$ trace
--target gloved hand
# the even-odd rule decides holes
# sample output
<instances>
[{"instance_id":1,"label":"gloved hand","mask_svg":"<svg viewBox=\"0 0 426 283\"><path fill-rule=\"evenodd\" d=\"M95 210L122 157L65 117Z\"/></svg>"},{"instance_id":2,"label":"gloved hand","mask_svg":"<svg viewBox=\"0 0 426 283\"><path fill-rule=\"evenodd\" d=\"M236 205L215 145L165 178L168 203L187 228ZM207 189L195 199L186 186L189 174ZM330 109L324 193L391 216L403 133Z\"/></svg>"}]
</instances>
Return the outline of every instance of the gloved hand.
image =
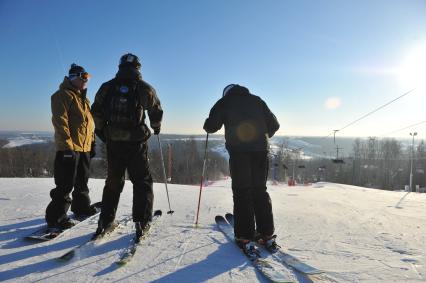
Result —
<instances>
[{"instance_id":1,"label":"gloved hand","mask_svg":"<svg viewBox=\"0 0 426 283\"><path fill-rule=\"evenodd\" d=\"M94 142L92 142L90 154L90 158L94 158L96 155L96 143Z\"/></svg>"},{"instance_id":2,"label":"gloved hand","mask_svg":"<svg viewBox=\"0 0 426 283\"><path fill-rule=\"evenodd\" d=\"M95 129L95 133L97 137L98 136L101 141L105 143L106 143L106 139L105 135L103 131L99 129Z\"/></svg>"},{"instance_id":3,"label":"gloved hand","mask_svg":"<svg viewBox=\"0 0 426 283\"><path fill-rule=\"evenodd\" d=\"M154 135L158 135L160 132L160 127L156 127L158 128L153 128L154 134Z\"/></svg>"}]
</instances>

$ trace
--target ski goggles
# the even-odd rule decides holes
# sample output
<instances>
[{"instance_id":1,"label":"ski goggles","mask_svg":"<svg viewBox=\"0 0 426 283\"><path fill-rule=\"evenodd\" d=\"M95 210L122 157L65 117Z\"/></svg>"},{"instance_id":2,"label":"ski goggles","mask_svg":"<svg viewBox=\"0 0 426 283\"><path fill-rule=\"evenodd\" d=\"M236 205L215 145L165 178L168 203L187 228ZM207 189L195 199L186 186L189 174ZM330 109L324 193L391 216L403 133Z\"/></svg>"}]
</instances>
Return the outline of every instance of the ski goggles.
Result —
<instances>
[{"instance_id":1,"label":"ski goggles","mask_svg":"<svg viewBox=\"0 0 426 283\"><path fill-rule=\"evenodd\" d=\"M89 81L87 80L92 76L89 73L85 72L80 72L78 73L73 73L69 75L71 78L78 77L85 82Z\"/></svg>"}]
</instances>

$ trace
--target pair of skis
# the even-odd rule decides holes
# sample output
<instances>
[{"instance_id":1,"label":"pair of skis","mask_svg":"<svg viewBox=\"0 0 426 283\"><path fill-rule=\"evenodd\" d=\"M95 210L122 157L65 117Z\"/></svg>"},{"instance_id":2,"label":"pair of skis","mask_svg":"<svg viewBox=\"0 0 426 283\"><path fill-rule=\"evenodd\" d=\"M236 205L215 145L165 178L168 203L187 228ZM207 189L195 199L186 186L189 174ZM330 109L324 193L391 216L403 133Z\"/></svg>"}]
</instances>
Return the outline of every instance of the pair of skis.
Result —
<instances>
[{"instance_id":1,"label":"pair of skis","mask_svg":"<svg viewBox=\"0 0 426 283\"><path fill-rule=\"evenodd\" d=\"M120 256L120 259L115 263L119 266L123 266L130 262L133 257L134 256L141 241L145 239L149 234L149 233L153 226L157 223L159 219L162 215L162 211L160 210L156 210L153 215L152 220L149 226L149 229L145 229L141 237L137 237L135 234L135 236L130 243L130 245L125 249L123 251Z\"/></svg>"},{"instance_id":2,"label":"pair of skis","mask_svg":"<svg viewBox=\"0 0 426 283\"><path fill-rule=\"evenodd\" d=\"M86 250L93 248L95 245L100 243L117 229L125 225L132 220L131 215L117 222L117 225L114 225L113 228L100 234L94 236L78 246L77 246L63 255L57 258L60 261L66 262L71 260L78 254L84 254ZM120 259L116 263L117 265L122 266L130 262L135 254L140 241L144 239L148 234L149 230L146 230L142 237L138 238L134 237L127 248L120 254ZM162 210L156 210L153 215L152 221L150 225L151 228L158 220L162 214Z\"/></svg>"},{"instance_id":3,"label":"pair of skis","mask_svg":"<svg viewBox=\"0 0 426 283\"><path fill-rule=\"evenodd\" d=\"M279 249L276 253L270 253L264 246L256 245L261 254L269 253L272 255L267 258L260 257L250 261L255 268L261 272L266 278L273 282L297 282L296 278L298 273L310 280L315 282L315 279L323 278L323 271L322 271L304 263L293 256L286 253ZM235 242L235 237L233 228L234 222L234 216L228 212L224 217L220 215L216 216L215 220L219 229L231 242Z\"/></svg>"}]
</instances>

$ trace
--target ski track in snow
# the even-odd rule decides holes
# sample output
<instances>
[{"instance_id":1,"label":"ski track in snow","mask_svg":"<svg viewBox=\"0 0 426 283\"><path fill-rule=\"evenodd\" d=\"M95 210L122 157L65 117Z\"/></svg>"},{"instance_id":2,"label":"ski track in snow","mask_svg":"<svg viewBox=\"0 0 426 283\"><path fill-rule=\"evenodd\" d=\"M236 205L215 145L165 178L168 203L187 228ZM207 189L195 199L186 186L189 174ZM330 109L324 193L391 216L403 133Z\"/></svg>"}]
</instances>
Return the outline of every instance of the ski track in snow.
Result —
<instances>
[{"instance_id":1,"label":"ski track in snow","mask_svg":"<svg viewBox=\"0 0 426 283\"><path fill-rule=\"evenodd\" d=\"M129 222L100 243L81 251L78 257L67 263L60 263L55 259L90 238L96 228L97 218L77 226L57 239L41 243L24 241L23 237L44 224L44 211L49 201L49 190L54 187L53 179L16 179L0 178L0 281L13 282L77 282L268 282L253 267L231 242L227 240L214 224L214 215L232 212L232 199L231 180L218 181L203 189L199 223L197 228L193 226L199 191L199 186L169 185L170 200L174 215L167 215L168 206L163 184L154 184L155 198L154 209L163 209L163 215L140 245L133 259L125 266L118 268L115 263L132 238L134 231L133 222ZM424 282L426 278L426 194L384 191L323 182L311 186L289 187L282 184L268 187L273 203L275 225L279 243L286 251L313 266L326 271L337 282ZM126 182L117 214L117 220L131 214L132 196L131 184ZM90 180L91 196L93 203L101 199L104 180ZM311 276L312 282L335 282L321 275ZM302 279L298 278L299 282L310 282Z\"/></svg>"}]
</instances>

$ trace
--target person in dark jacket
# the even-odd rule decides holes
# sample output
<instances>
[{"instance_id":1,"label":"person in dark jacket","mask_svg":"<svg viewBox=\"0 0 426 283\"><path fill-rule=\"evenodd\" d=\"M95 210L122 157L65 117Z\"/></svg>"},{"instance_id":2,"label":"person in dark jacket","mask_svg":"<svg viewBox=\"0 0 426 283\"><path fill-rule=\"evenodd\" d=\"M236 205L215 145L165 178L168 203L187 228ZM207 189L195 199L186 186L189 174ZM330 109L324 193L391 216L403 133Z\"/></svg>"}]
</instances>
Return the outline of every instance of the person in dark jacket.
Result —
<instances>
[{"instance_id":1,"label":"person in dark jacket","mask_svg":"<svg viewBox=\"0 0 426 283\"><path fill-rule=\"evenodd\" d=\"M96 213L96 209L91 204L89 193L88 183L90 170L90 159L95 155L94 122L90 110L90 103L86 96L87 88L87 84L90 76L83 67L72 64L67 77L65 77L58 90L51 97L52 121L54 127L55 137L56 154L54 164L54 178L56 187L50 191L51 201L47 206L45 218L49 228L62 230L72 227L75 223L67 216L67 212L70 206L76 217L82 219ZM72 198L69 196L72 191Z\"/></svg>"},{"instance_id":2,"label":"person in dark jacket","mask_svg":"<svg viewBox=\"0 0 426 283\"><path fill-rule=\"evenodd\" d=\"M137 56L129 53L122 56L119 65L119 69L114 79L102 84L96 95L92 108L92 112L95 123L95 133L107 146L107 162L108 166L106 183L103 191L101 212L96 235L107 232L116 226L115 216L120 196L125 183L125 174L126 168L133 187L133 219L135 223L136 231L140 236L148 226L152 218L153 202L154 198L153 189L153 182L149 167L147 154L148 150L147 143L151 133L145 122L145 110L148 114L151 128L157 136L160 132L163 110L154 88L143 80L140 72L141 64Z\"/></svg>"},{"instance_id":3,"label":"person in dark jacket","mask_svg":"<svg viewBox=\"0 0 426 283\"><path fill-rule=\"evenodd\" d=\"M271 200L267 190L266 184L268 173L268 139L272 137L279 128L279 123L264 101L259 97L251 94L247 88L236 84L230 84L223 90L223 96L212 108L203 128L208 133L213 133L217 131L224 125L225 131L226 148L231 156L229 160L233 194L235 223L234 230L237 243L246 252L254 249L254 239L264 243L266 247L272 250L276 249L277 245L275 241L273 216Z\"/></svg>"}]
</instances>

